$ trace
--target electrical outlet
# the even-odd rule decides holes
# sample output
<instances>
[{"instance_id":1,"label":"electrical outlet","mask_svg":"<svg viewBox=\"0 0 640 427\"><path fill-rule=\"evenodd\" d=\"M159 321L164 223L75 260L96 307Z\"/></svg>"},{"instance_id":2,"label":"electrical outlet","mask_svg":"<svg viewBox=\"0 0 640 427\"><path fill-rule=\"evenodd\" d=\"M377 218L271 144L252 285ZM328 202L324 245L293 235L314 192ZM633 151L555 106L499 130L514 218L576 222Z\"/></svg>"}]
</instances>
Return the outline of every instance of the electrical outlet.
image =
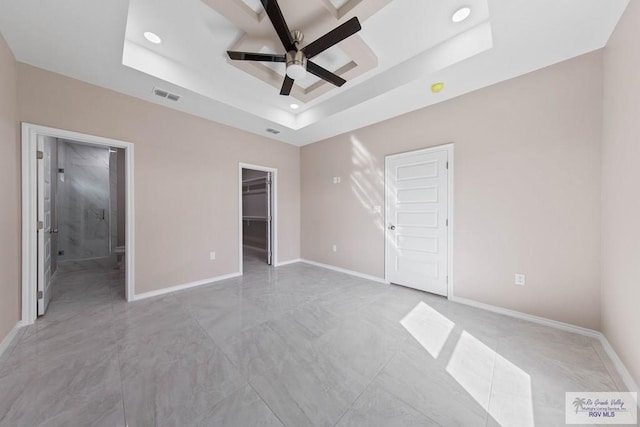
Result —
<instances>
[{"instance_id":1,"label":"electrical outlet","mask_svg":"<svg viewBox=\"0 0 640 427\"><path fill-rule=\"evenodd\" d=\"M341 177L337 176L338 177L333 177L333 183L335 184L339 184L341 181Z\"/></svg>"},{"instance_id":2,"label":"electrical outlet","mask_svg":"<svg viewBox=\"0 0 640 427\"><path fill-rule=\"evenodd\" d=\"M332 247L332 251L335 252L337 252L337 246L335 243Z\"/></svg>"},{"instance_id":3,"label":"electrical outlet","mask_svg":"<svg viewBox=\"0 0 640 427\"><path fill-rule=\"evenodd\" d=\"M212 261L216 259L216 252L212 252L214 251L210 252L210 260L212 260Z\"/></svg>"},{"instance_id":4,"label":"electrical outlet","mask_svg":"<svg viewBox=\"0 0 640 427\"><path fill-rule=\"evenodd\" d=\"M377 205L373 207L373 213L381 213L381 206L379 205Z\"/></svg>"},{"instance_id":5,"label":"electrical outlet","mask_svg":"<svg viewBox=\"0 0 640 427\"><path fill-rule=\"evenodd\" d=\"M525 278L525 274L517 273L515 275L515 285L524 286L526 282Z\"/></svg>"}]
</instances>

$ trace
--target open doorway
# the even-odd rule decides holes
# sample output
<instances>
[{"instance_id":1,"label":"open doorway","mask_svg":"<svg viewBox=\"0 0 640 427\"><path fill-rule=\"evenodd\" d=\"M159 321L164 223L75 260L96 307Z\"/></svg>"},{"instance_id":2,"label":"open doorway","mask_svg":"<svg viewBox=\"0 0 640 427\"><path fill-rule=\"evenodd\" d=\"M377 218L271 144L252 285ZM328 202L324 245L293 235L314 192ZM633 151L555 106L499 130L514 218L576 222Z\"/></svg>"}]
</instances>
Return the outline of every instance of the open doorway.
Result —
<instances>
[{"instance_id":1,"label":"open doorway","mask_svg":"<svg viewBox=\"0 0 640 427\"><path fill-rule=\"evenodd\" d=\"M22 170L23 174L23 323L29 324L52 309L52 305L74 309L102 302L111 302L114 298L130 300L133 296L133 259L131 251L133 247L133 147L130 143L29 124L23 124Z\"/></svg>"},{"instance_id":2,"label":"open doorway","mask_svg":"<svg viewBox=\"0 0 640 427\"><path fill-rule=\"evenodd\" d=\"M39 156L37 176L38 212L43 225L38 234L38 316L44 315L52 298L81 302L84 293L91 295L92 299L111 298L113 293L124 299L124 279L126 264L123 259L125 252L125 153L121 148L91 145L84 142L39 135L38 140L38 153L43 153ZM109 287L121 287L115 291ZM121 274L113 274L115 269ZM99 279L92 281L88 277Z\"/></svg>"},{"instance_id":3,"label":"open doorway","mask_svg":"<svg viewBox=\"0 0 640 427\"><path fill-rule=\"evenodd\" d=\"M240 220L241 264L241 271L243 271L243 262L259 263L263 265L275 265L275 210L276 205L275 190L276 170L260 166L240 164L240 208L241 216Z\"/></svg>"}]
</instances>

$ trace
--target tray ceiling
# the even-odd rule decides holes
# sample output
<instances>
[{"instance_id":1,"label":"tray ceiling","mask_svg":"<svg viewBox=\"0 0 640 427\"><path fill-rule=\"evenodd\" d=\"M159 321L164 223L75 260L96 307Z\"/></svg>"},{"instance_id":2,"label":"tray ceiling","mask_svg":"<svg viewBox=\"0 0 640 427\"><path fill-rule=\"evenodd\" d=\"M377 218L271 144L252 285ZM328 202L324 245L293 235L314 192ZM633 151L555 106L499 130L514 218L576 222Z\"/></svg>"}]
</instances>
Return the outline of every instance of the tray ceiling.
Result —
<instances>
[{"instance_id":1,"label":"tray ceiling","mask_svg":"<svg viewBox=\"0 0 640 427\"><path fill-rule=\"evenodd\" d=\"M231 49L281 53L281 45L258 0L67 0L63 2L42 2L38 0L9 0L0 2L0 30L19 61L281 141L299 145L310 143L418 109L552 64L605 46L629 0L507 0L307 0L280 0L281 9L291 28L304 31L306 43L355 15L362 21L362 32L318 56L318 64L342 72L348 82L340 89L311 78L299 82L290 98L278 95L284 68L283 63L264 66L231 64L225 53ZM453 23L450 16L462 5L471 7L471 16L462 23ZM181 96L177 103L152 94L155 87ZM162 37L162 44L150 44L142 35L149 30ZM446 88L438 94L430 93L431 83L443 81ZM280 134L267 133L266 128L276 129ZM290 108L294 101L300 108Z\"/></svg>"}]
</instances>

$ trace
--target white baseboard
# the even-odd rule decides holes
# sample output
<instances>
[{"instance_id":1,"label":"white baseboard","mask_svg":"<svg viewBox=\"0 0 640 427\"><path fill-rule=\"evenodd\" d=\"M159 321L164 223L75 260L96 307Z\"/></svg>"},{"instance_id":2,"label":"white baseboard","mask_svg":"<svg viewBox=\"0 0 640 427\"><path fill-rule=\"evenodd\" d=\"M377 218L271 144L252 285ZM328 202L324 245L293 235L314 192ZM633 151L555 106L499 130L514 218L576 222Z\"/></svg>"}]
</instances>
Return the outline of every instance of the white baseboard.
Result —
<instances>
[{"instance_id":1,"label":"white baseboard","mask_svg":"<svg viewBox=\"0 0 640 427\"><path fill-rule=\"evenodd\" d=\"M601 344L609 357L628 390L632 392L637 392L640 396L640 389L627 369L617 354L604 335L600 332L570 324L528 314L464 298L456 297L451 297L451 301L482 309L504 315L544 325L550 327L586 336L597 339ZM638 404L640 407L640 398Z\"/></svg>"},{"instance_id":2,"label":"white baseboard","mask_svg":"<svg viewBox=\"0 0 640 427\"><path fill-rule=\"evenodd\" d=\"M640 387L636 383L622 361L617 354L604 335L600 333L600 341L605 351L611 360L613 364L618 372L629 391L638 393L639 398L637 402L640 408Z\"/></svg>"},{"instance_id":3,"label":"white baseboard","mask_svg":"<svg viewBox=\"0 0 640 427\"><path fill-rule=\"evenodd\" d=\"M301 259L297 258L299 259L294 259L281 262L277 263L275 266L275 267L279 267L297 263L301 262Z\"/></svg>"},{"instance_id":4,"label":"white baseboard","mask_svg":"<svg viewBox=\"0 0 640 427\"><path fill-rule=\"evenodd\" d=\"M497 306L491 305L464 298L454 296L450 298L451 301L496 313L528 321L563 330L598 339L600 338L601 334L600 332L590 329L537 316L508 309Z\"/></svg>"},{"instance_id":5,"label":"white baseboard","mask_svg":"<svg viewBox=\"0 0 640 427\"><path fill-rule=\"evenodd\" d=\"M230 279L241 276L242 274L238 272L229 274L206 279L179 285L169 287L157 290L134 295L131 301L136 301L144 299L158 296L178 291L196 287L205 285L224 280Z\"/></svg>"},{"instance_id":6,"label":"white baseboard","mask_svg":"<svg viewBox=\"0 0 640 427\"><path fill-rule=\"evenodd\" d=\"M389 284L384 279L379 277L366 274L354 271L331 265L316 262L305 259L301 259L300 262L331 270L342 273L365 279L384 284Z\"/></svg>"},{"instance_id":7,"label":"white baseboard","mask_svg":"<svg viewBox=\"0 0 640 427\"><path fill-rule=\"evenodd\" d=\"M0 357L7 350L15 338L19 330L23 325L22 322L17 322L15 326L9 332L5 338L0 342Z\"/></svg>"}]
</instances>

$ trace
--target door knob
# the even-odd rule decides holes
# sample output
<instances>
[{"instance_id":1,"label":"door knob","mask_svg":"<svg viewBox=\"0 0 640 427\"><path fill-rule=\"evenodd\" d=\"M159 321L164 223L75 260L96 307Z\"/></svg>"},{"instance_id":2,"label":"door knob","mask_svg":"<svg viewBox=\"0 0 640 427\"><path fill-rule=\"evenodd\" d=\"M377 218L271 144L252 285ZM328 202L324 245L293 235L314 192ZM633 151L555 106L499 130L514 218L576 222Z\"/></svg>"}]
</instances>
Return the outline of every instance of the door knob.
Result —
<instances>
[{"instance_id":1,"label":"door knob","mask_svg":"<svg viewBox=\"0 0 640 427\"><path fill-rule=\"evenodd\" d=\"M391 230L395 230L396 229L395 225L389 225L389 227L387 227Z\"/></svg>"}]
</instances>

